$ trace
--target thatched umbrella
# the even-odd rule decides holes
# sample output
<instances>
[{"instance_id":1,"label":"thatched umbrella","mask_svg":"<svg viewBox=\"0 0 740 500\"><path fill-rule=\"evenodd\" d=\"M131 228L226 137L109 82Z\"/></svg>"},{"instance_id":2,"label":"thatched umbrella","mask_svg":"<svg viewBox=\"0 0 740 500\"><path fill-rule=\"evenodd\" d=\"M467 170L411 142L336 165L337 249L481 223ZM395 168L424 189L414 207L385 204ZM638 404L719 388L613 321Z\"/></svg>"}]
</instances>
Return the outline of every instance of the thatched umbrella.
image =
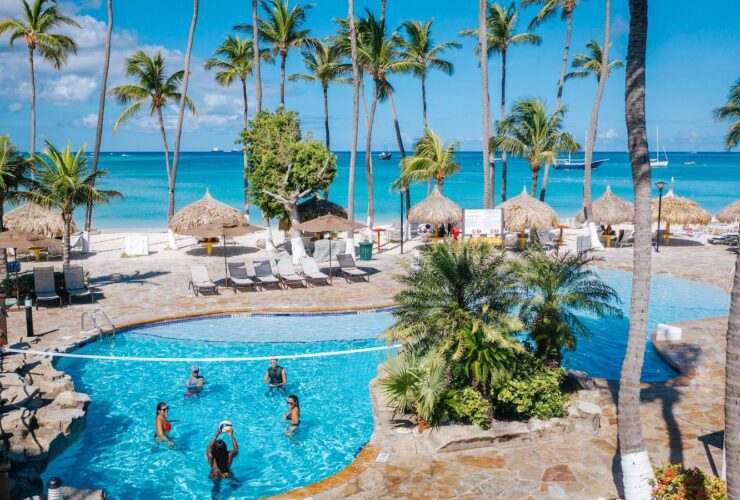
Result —
<instances>
[{"instance_id":1,"label":"thatched umbrella","mask_svg":"<svg viewBox=\"0 0 740 500\"><path fill-rule=\"evenodd\" d=\"M46 236L50 236L58 238L62 237L64 228L64 222L60 212L42 206L35 203L27 203L8 212L3 218L3 223L6 228ZM78 230L72 220L70 231L75 232Z\"/></svg>"},{"instance_id":2,"label":"thatched umbrella","mask_svg":"<svg viewBox=\"0 0 740 500\"><path fill-rule=\"evenodd\" d=\"M315 195L297 206L300 221L303 222L323 216L328 215L334 215L346 219L348 216L347 211L339 205L317 195Z\"/></svg>"},{"instance_id":3,"label":"thatched umbrella","mask_svg":"<svg viewBox=\"0 0 740 500\"><path fill-rule=\"evenodd\" d=\"M408 216L408 221L411 222L435 224L435 234L439 225L450 224L462 224L463 212L461 207L442 195L436 185L429 196L409 209Z\"/></svg>"},{"instance_id":4,"label":"thatched umbrella","mask_svg":"<svg viewBox=\"0 0 740 500\"><path fill-rule=\"evenodd\" d=\"M525 186L521 194L502 203L495 207L503 209L504 219L504 225L507 229L521 233L520 238L522 238L525 229L535 230L550 229L558 225L558 218L557 214L549 205L534 198L528 194Z\"/></svg>"},{"instance_id":5,"label":"thatched umbrella","mask_svg":"<svg viewBox=\"0 0 740 500\"><path fill-rule=\"evenodd\" d=\"M198 201L186 206L175 214L169 223L169 227L174 233L181 234L192 234L192 232L210 224L230 223L237 224L244 222L244 216L240 211L213 198L207 190L203 198Z\"/></svg>"},{"instance_id":6,"label":"thatched umbrella","mask_svg":"<svg viewBox=\"0 0 740 500\"><path fill-rule=\"evenodd\" d=\"M719 221L727 223L733 223L740 222L740 199L739 199L724 207L721 211L717 213L716 217Z\"/></svg>"},{"instance_id":7,"label":"thatched umbrella","mask_svg":"<svg viewBox=\"0 0 740 500\"><path fill-rule=\"evenodd\" d=\"M632 203L613 194L611 188L608 184L605 191L600 198L593 202L593 218L595 223L607 225L615 225L621 223L633 221L634 207ZM580 223L585 222L585 216L581 210L576 216L576 220Z\"/></svg>"},{"instance_id":8,"label":"thatched umbrella","mask_svg":"<svg viewBox=\"0 0 740 500\"><path fill-rule=\"evenodd\" d=\"M671 223L678 224L698 224L707 225L711 220L711 214L696 203L688 198L676 196L671 188L668 193L661 200L655 199L651 201L652 220L657 222L658 218L659 205L660 203L660 218L666 225L664 235L665 245L670 245L670 227Z\"/></svg>"}]
</instances>

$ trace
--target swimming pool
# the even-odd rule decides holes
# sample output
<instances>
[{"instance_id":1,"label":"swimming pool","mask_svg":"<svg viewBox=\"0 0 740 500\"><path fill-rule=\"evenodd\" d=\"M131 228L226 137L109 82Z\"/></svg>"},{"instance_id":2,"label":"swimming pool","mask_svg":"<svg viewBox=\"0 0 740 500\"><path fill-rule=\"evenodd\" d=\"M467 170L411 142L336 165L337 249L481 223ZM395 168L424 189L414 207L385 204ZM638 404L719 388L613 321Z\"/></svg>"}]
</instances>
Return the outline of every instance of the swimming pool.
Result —
<instances>
[{"instance_id":1,"label":"swimming pool","mask_svg":"<svg viewBox=\"0 0 740 500\"><path fill-rule=\"evenodd\" d=\"M266 361L199 363L208 384L200 397L184 397L184 385L191 363L165 363L63 359L57 365L74 377L77 390L91 395L92 400L87 419L87 427L81 439L50 464L43 479L59 475L65 483L81 487L105 487L110 498L249 498L269 496L316 482L346 467L372 435L373 421L367 383L377 374L377 366L388 354L386 350L330 357L287 359L280 363L287 369L289 385L287 394L267 394L261 379L268 365ZM388 311L345 315L250 316L240 315L150 325L129 330L110 342L95 342L78 349L76 353L139 357L205 358L285 355L357 349L386 345L374 338L394 321ZM665 276L654 276L651 297L649 334L658 323L727 315L730 297L712 286ZM627 336L628 318L601 320L580 316L595 332L594 339L579 339L576 353L566 353L565 364L570 368L584 370L597 377L618 378ZM209 478L205 450L219 420L232 419L241 451L232 466L236 479L214 484ZM175 450L152 443L155 406L160 400L169 404ZM676 376L674 370L661 359L648 342L643 377L645 381L660 381ZM287 411L286 396L293 393L299 396L303 423L291 439L282 435L286 427L280 416ZM631 273L604 270L598 273L618 291L628 312Z\"/></svg>"}]
</instances>

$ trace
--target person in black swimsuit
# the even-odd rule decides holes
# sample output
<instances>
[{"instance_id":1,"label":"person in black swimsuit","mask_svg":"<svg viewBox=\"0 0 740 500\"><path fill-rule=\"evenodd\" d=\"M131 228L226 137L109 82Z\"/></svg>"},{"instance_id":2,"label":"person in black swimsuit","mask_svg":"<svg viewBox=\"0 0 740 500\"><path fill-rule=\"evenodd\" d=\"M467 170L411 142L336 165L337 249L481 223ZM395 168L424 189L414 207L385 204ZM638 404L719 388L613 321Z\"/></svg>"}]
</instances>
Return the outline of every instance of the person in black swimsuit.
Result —
<instances>
[{"instance_id":1,"label":"person in black swimsuit","mask_svg":"<svg viewBox=\"0 0 740 500\"><path fill-rule=\"evenodd\" d=\"M274 358L270 360L270 368L267 369L262 381L271 389L277 388L279 389L283 389L287 383L287 377L286 370L278 364L278 358Z\"/></svg>"}]
</instances>

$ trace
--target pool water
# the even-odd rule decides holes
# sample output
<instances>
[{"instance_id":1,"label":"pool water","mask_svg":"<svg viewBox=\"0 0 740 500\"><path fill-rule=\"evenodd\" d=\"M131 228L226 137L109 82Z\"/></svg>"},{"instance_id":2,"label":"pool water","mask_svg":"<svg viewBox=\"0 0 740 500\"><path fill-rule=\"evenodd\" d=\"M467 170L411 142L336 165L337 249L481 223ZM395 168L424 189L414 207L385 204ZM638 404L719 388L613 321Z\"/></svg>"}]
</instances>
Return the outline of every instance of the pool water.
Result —
<instances>
[{"instance_id":1,"label":"pool water","mask_svg":"<svg viewBox=\"0 0 740 500\"><path fill-rule=\"evenodd\" d=\"M43 479L58 475L67 484L83 487L104 487L111 498L255 498L277 494L321 480L347 466L372 435L373 421L367 383L377 374L377 366L391 351L379 351L333 356L282 360L289 379L286 394L268 393L261 380L268 365L266 361L199 363L208 384L199 397L185 397L184 388L191 362L170 363L61 359L57 366L74 377L77 390L89 394L92 400L83 437L50 464ZM78 349L77 353L120 356L186 358L251 357L339 351L386 345L375 338L394 322L388 311L347 315L231 316L151 325L127 331L109 342L95 342ZM631 273L600 269L599 274L619 293L626 318L601 320L583 315L579 316L595 332L592 339L579 339L576 352L565 354L565 365L601 378L618 379L627 339ZM653 276L647 336L657 324L727 315L730 296L711 286L667 276ZM205 451L219 421L232 419L240 451L232 466L235 478L215 483L209 479ZM160 400L169 404L174 450L153 442L155 407ZM662 382L677 375L657 354L648 339L642 380ZM283 436L287 394L299 396L302 422L294 437Z\"/></svg>"}]
</instances>

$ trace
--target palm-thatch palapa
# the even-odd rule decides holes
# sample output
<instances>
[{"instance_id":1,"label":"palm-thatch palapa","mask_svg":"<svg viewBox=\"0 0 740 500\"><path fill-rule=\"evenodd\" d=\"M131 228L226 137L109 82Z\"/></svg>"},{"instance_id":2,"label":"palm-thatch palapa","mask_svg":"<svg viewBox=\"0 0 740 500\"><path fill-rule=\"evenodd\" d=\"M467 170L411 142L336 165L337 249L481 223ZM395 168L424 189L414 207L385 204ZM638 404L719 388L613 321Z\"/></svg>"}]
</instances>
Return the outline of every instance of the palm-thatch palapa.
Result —
<instances>
[{"instance_id":1,"label":"palm-thatch palapa","mask_svg":"<svg viewBox=\"0 0 740 500\"><path fill-rule=\"evenodd\" d=\"M611 188L608 184L604 194L593 203L593 221L598 224L613 225L632 221L634 214L634 207L632 203L613 194ZM583 213L580 210L576 217L577 222L582 223L586 220Z\"/></svg>"},{"instance_id":2,"label":"palm-thatch palapa","mask_svg":"<svg viewBox=\"0 0 740 500\"><path fill-rule=\"evenodd\" d=\"M207 190L203 198L198 201L186 206L175 214L172 218L169 224L169 228L175 233L180 234L191 234L195 231L205 226L213 224L240 224L244 223L244 215L238 210L213 198Z\"/></svg>"},{"instance_id":3,"label":"palm-thatch palapa","mask_svg":"<svg viewBox=\"0 0 740 500\"><path fill-rule=\"evenodd\" d=\"M522 193L500 204L496 208L503 208L504 218L504 225L507 230L523 233L526 229L535 230L551 229L558 225L558 218L557 214L549 205L534 198L527 191L526 187L524 187Z\"/></svg>"},{"instance_id":4,"label":"palm-thatch palapa","mask_svg":"<svg viewBox=\"0 0 740 500\"><path fill-rule=\"evenodd\" d=\"M61 238L64 230L64 222L60 212L34 203L27 203L14 209L3 216L3 224L5 228L46 236L50 236L56 238ZM78 230L72 220L70 231L75 232Z\"/></svg>"},{"instance_id":5,"label":"palm-thatch palapa","mask_svg":"<svg viewBox=\"0 0 740 500\"><path fill-rule=\"evenodd\" d=\"M716 217L719 221L727 223L735 223L740 222L740 199L739 199L724 207L721 211L717 213Z\"/></svg>"},{"instance_id":6,"label":"palm-thatch palapa","mask_svg":"<svg viewBox=\"0 0 740 500\"><path fill-rule=\"evenodd\" d=\"M688 198L676 196L671 188L665 196L663 196L662 201L654 198L651 202L652 221L658 221L658 212L660 207L660 218L666 225L663 235L666 246L670 244L670 224L696 224L707 225L711 220L711 214L696 203Z\"/></svg>"},{"instance_id":7,"label":"palm-thatch palapa","mask_svg":"<svg viewBox=\"0 0 740 500\"><path fill-rule=\"evenodd\" d=\"M461 207L441 194L437 186L435 186L430 195L410 209L408 215L408 220L412 222L432 224L436 226L447 224L462 224L463 211Z\"/></svg>"},{"instance_id":8,"label":"palm-thatch palapa","mask_svg":"<svg viewBox=\"0 0 740 500\"><path fill-rule=\"evenodd\" d=\"M348 216L347 211L341 206L317 195L315 195L297 206L300 221L305 222L326 215L334 215L346 219Z\"/></svg>"}]
</instances>

